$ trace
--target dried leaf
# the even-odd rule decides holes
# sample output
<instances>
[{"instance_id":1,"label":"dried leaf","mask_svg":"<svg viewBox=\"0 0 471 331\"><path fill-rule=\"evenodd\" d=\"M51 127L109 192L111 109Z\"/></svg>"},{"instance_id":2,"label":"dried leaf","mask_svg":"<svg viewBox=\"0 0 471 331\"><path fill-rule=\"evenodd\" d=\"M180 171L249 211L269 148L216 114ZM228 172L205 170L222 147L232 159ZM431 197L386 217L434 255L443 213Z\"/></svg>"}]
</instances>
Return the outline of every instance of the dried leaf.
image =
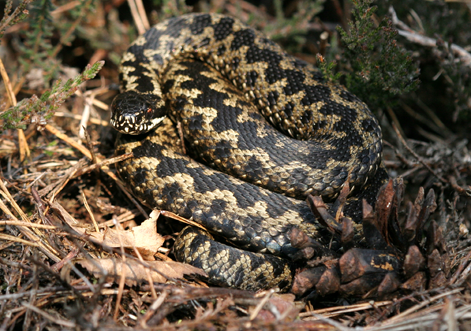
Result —
<instances>
[{"instance_id":1,"label":"dried leaf","mask_svg":"<svg viewBox=\"0 0 471 331\"><path fill-rule=\"evenodd\" d=\"M162 245L164 242L164 238L158 234L156 224L159 213L155 211L152 212L149 219L145 221L139 226L135 227L130 230L122 230L111 228L103 232L91 232L87 229L79 226L79 222L72 217L60 204L53 202L50 207L56 212L58 212L62 219L74 230L78 233L89 237L91 241L111 247L123 247L127 249L133 250L134 246L140 253L144 260L154 260L153 256Z\"/></svg>"},{"instance_id":2,"label":"dried leaf","mask_svg":"<svg viewBox=\"0 0 471 331\"><path fill-rule=\"evenodd\" d=\"M195 275L207 277L205 273L201 269L182 263L170 261L147 261L148 268L138 261L128 259L124 263L122 259L109 258L107 259L86 259L75 261L92 273L97 277L105 275L108 281L113 280L118 282L124 271L125 281L128 286L133 286L137 284L148 280L148 275L145 269L148 269L152 281L156 283L164 283L169 279L183 279L185 275Z\"/></svg>"},{"instance_id":3,"label":"dried leaf","mask_svg":"<svg viewBox=\"0 0 471 331\"><path fill-rule=\"evenodd\" d=\"M159 213L154 210L151 214L149 219L145 221L139 226L134 227L130 230L108 229L107 231L98 233L96 232L89 233L90 237L95 239L95 241L110 247L123 247L131 250L135 247L141 254L144 260L154 260L154 255L164 242L164 238L159 234L157 232L157 220Z\"/></svg>"},{"instance_id":4,"label":"dried leaf","mask_svg":"<svg viewBox=\"0 0 471 331\"><path fill-rule=\"evenodd\" d=\"M289 321L293 321L296 317L300 310L294 303L295 297L293 294L274 294L268 301L256 316L256 320L260 320L265 322L272 322L276 320L285 322ZM253 307L250 307L249 312L250 313L257 308ZM284 317L281 319L279 318Z\"/></svg>"}]
</instances>

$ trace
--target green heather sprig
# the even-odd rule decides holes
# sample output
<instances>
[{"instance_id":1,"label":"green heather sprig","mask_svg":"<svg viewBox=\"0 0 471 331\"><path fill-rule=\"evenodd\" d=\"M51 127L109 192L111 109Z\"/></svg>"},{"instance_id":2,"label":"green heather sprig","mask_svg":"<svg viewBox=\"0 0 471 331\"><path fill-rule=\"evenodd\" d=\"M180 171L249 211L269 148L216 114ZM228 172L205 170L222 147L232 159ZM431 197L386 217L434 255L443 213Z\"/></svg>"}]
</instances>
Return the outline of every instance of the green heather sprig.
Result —
<instances>
[{"instance_id":1,"label":"green heather sprig","mask_svg":"<svg viewBox=\"0 0 471 331\"><path fill-rule=\"evenodd\" d=\"M59 4L50 0L36 0L30 7L28 23L29 27L25 34L24 42L18 46L21 50L19 59L23 71L28 72L33 68L39 68L43 69L43 74L46 86L59 75L60 67L60 59L57 55L64 45L69 45L75 38L76 30L79 25L85 18L86 14L92 10L93 4L92 0L81 1L64 15L51 15ZM59 42L54 42L54 36L60 36ZM63 3L68 3L64 0Z\"/></svg>"},{"instance_id":2,"label":"green heather sprig","mask_svg":"<svg viewBox=\"0 0 471 331\"><path fill-rule=\"evenodd\" d=\"M57 58L53 58L49 56L53 48L51 41L54 27L51 23L53 19L50 13L54 10L55 7L50 0L40 0L32 4L30 10L30 15L28 20L29 26L28 30L25 33L25 39L23 43L19 45L20 50L21 50L19 59L23 72L29 72L32 67L44 68L46 81L48 81L50 77L56 76L59 69L59 63Z\"/></svg>"},{"instance_id":3,"label":"green heather sprig","mask_svg":"<svg viewBox=\"0 0 471 331\"><path fill-rule=\"evenodd\" d=\"M2 38L5 31L8 26L12 26L18 23L26 18L28 14L28 10L26 9L28 5L33 0L23 0L13 12L11 12L12 8L13 0L8 0L5 5L3 18L0 22L0 38Z\"/></svg>"},{"instance_id":4,"label":"green heather sprig","mask_svg":"<svg viewBox=\"0 0 471 331\"><path fill-rule=\"evenodd\" d=\"M392 26L392 22L387 18L383 18L376 27L372 17L376 10L376 6L371 6L374 0L353 0L352 20L349 24L349 31L347 32L338 27L344 47L342 58L346 63L345 68L352 68L349 72L342 73L345 78L345 84L350 91L369 104L372 109L380 108L393 105L397 100L397 96L416 90L419 84L418 76L420 71L418 65L412 58L411 53L398 45L396 40L397 32ZM320 66L328 78L332 76L333 66L324 64Z\"/></svg>"},{"instance_id":5,"label":"green heather sprig","mask_svg":"<svg viewBox=\"0 0 471 331\"><path fill-rule=\"evenodd\" d=\"M66 83L62 85L60 80L54 83L53 88L45 92L39 98L35 95L29 98L21 100L16 106L10 108L4 112L0 113L0 117L3 121L3 129L11 129L24 128L29 124L34 124L38 125L38 131L47 124L47 120L51 118L55 112L65 100L75 93L75 92L83 82L94 78L104 65L104 61L99 61L92 65L88 65L82 74L73 79L69 79Z\"/></svg>"}]
</instances>

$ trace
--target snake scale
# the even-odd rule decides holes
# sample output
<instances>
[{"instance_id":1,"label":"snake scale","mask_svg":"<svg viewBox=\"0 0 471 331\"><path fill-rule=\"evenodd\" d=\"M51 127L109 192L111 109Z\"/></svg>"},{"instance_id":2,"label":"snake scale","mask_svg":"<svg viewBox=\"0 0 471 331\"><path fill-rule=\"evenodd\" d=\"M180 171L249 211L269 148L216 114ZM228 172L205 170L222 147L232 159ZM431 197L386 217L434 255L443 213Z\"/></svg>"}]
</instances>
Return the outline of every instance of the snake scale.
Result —
<instances>
[{"instance_id":1,"label":"snake scale","mask_svg":"<svg viewBox=\"0 0 471 331\"><path fill-rule=\"evenodd\" d=\"M275 43L259 32L233 18L218 14L189 14L159 23L137 39L124 54L120 67L121 93L113 100L111 122L116 129L124 133L117 143L117 155L132 152L134 157L117 164L118 174L142 203L152 208L171 211L183 217L193 219L213 234L225 238L231 245L221 244L204 231L189 227L181 231L173 247L176 259L202 268L209 276L209 281L214 284L252 290L274 287L289 288L293 277L292 259L297 250L290 244L289 233L295 226L323 245L332 245L332 235L320 224L304 201L308 194L321 195L332 202L348 179L352 191L343 212L357 223L361 221L361 200L365 199L373 205L379 188L388 177L381 163L382 144L379 124L365 104L341 86L327 81L315 67L286 53Z\"/></svg>"}]
</instances>

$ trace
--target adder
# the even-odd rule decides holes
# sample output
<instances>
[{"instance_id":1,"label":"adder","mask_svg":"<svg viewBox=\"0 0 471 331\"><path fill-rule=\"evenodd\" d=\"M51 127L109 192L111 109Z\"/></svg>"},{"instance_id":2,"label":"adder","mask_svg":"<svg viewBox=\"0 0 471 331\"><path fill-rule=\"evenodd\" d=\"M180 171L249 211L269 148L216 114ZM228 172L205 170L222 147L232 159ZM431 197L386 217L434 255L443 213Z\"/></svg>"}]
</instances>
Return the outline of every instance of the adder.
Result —
<instances>
[{"instance_id":1,"label":"adder","mask_svg":"<svg viewBox=\"0 0 471 331\"><path fill-rule=\"evenodd\" d=\"M217 242L205 231L189 227L182 230L173 247L177 260L201 267L209 276L209 281L214 284L252 290L274 287L288 289L293 279L293 258L298 250L291 245L289 235L295 226L323 245L339 250L341 245L313 214L304 200L309 194L322 196L326 201L333 201L348 180L351 193L343 209L344 214L357 223L357 231L361 232L361 202L364 198L373 206L378 190L389 177L381 163L382 153L381 130L377 120L365 104L343 87L325 79L317 68L288 54L267 37L236 19L224 15L199 13L176 17L155 25L132 44L123 56L120 68L121 93L113 100L111 124L124 134L117 143L116 154L133 152L134 157L116 165L118 174L141 202L149 207L173 212L197 222L217 237L225 238L226 243Z\"/></svg>"}]
</instances>

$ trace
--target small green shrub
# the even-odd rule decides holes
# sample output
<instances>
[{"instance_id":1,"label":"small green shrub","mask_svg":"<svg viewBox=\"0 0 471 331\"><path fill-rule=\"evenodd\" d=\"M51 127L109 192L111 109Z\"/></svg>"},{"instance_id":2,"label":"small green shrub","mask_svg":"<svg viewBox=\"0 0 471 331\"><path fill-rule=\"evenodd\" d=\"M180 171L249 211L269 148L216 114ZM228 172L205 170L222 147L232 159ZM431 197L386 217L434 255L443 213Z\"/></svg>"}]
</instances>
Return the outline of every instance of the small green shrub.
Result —
<instances>
[{"instance_id":1,"label":"small green shrub","mask_svg":"<svg viewBox=\"0 0 471 331\"><path fill-rule=\"evenodd\" d=\"M53 85L52 89L45 92L39 98L35 95L20 101L16 106L12 107L5 111L0 113L0 117L3 121L3 128L8 129L25 128L27 124L37 124L39 129L44 126L61 104L75 92L83 82L94 78L104 65L104 61L99 61L92 65L88 65L82 74L73 79L69 79L66 83L62 85L60 80Z\"/></svg>"},{"instance_id":2,"label":"small green shrub","mask_svg":"<svg viewBox=\"0 0 471 331\"><path fill-rule=\"evenodd\" d=\"M350 91L369 104L372 109L382 108L396 104L397 96L416 90L419 84L418 76L420 71L417 63L413 61L411 54L396 42L397 31L392 26L392 22L387 18L383 18L376 27L372 17L377 8L371 5L374 0L353 0L354 7L352 13L353 20L349 24L348 32L339 27L338 29L344 46L341 58L343 62L343 68L349 68L341 73L345 80L345 84ZM327 63L320 62L320 66L328 78L339 78L333 74L334 66Z\"/></svg>"}]
</instances>

